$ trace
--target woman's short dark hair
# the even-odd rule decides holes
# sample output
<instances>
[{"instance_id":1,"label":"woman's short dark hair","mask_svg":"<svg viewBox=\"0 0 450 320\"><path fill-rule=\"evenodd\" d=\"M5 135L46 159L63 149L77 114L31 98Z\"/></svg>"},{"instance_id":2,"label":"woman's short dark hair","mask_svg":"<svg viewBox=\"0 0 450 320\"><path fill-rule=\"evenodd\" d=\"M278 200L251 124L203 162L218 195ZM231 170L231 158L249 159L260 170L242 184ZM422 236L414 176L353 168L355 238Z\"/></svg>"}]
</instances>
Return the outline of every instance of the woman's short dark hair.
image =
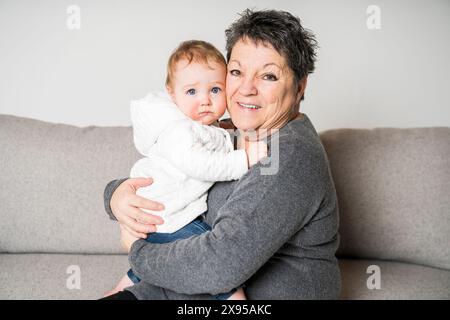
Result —
<instances>
[{"instance_id":1,"label":"woman's short dark hair","mask_svg":"<svg viewBox=\"0 0 450 320\"><path fill-rule=\"evenodd\" d=\"M247 8L233 24L225 31L226 37L226 41L227 61L229 61L233 47L241 38L249 39L257 43L270 44L285 58L294 75L296 85L305 76L313 72L315 67L317 42L313 33L308 30L303 28L299 18L286 11L269 10L253 11Z\"/></svg>"}]
</instances>

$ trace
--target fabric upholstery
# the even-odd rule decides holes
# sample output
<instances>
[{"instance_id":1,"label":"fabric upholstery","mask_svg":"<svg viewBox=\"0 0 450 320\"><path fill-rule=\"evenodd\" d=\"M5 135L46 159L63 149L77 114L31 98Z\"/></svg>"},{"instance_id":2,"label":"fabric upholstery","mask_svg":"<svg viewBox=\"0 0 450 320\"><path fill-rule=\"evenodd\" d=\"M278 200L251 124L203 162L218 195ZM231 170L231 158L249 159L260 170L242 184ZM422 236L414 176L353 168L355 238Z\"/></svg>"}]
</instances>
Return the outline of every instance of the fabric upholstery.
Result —
<instances>
[{"instance_id":1,"label":"fabric upholstery","mask_svg":"<svg viewBox=\"0 0 450 320\"><path fill-rule=\"evenodd\" d=\"M322 133L321 137L327 152L338 196L340 215L340 230L341 242L338 256L401 261L426 265L450 270L450 128L428 128L402 129L385 128L372 130L356 129L348 129L332 130Z\"/></svg>"},{"instance_id":2,"label":"fabric upholstery","mask_svg":"<svg viewBox=\"0 0 450 320\"><path fill-rule=\"evenodd\" d=\"M446 270L413 264L394 262L376 260L352 259L340 259L340 265L342 276L342 282L341 299L375 299L380 300L417 299L421 300L430 299L450 299L450 271ZM369 289L367 285L368 278L375 274L367 267L374 265L378 266L380 271L380 289L375 288Z\"/></svg>"},{"instance_id":3,"label":"fabric upholstery","mask_svg":"<svg viewBox=\"0 0 450 320\"><path fill-rule=\"evenodd\" d=\"M131 166L140 157L132 144L132 132L130 127L92 127L80 128L68 125L47 123L40 121L4 115L0 115L0 185L0 216L2 220L0 227L0 252L52 252L75 253L122 253L119 242L118 226L106 216L103 206L103 189L110 180L120 177L128 177Z\"/></svg>"},{"instance_id":4,"label":"fabric upholstery","mask_svg":"<svg viewBox=\"0 0 450 320\"><path fill-rule=\"evenodd\" d=\"M0 254L0 299L65 299L69 300L88 299L99 299L108 291L114 288L117 283L130 267L126 255L89 255L67 254ZM79 290L75 277L80 275Z\"/></svg>"}]
</instances>

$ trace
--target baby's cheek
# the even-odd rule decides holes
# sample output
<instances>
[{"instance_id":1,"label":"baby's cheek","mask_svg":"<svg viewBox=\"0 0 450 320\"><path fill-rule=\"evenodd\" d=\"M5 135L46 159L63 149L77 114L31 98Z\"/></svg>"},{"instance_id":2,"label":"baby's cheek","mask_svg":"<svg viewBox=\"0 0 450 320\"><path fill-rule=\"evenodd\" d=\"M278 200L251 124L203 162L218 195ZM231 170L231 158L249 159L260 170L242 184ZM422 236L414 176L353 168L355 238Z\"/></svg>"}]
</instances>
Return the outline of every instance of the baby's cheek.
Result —
<instances>
[{"instance_id":1,"label":"baby's cheek","mask_svg":"<svg viewBox=\"0 0 450 320\"><path fill-rule=\"evenodd\" d=\"M220 110L222 114L226 111L227 105L227 100L224 94L223 97L221 99L221 106Z\"/></svg>"},{"instance_id":2,"label":"baby's cheek","mask_svg":"<svg viewBox=\"0 0 450 320\"><path fill-rule=\"evenodd\" d=\"M198 120L198 115L199 111L200 111L198 107L194 105L190 105L189 107L188 105L188 115L191 119Z\"/></svg>"}]
</instances>

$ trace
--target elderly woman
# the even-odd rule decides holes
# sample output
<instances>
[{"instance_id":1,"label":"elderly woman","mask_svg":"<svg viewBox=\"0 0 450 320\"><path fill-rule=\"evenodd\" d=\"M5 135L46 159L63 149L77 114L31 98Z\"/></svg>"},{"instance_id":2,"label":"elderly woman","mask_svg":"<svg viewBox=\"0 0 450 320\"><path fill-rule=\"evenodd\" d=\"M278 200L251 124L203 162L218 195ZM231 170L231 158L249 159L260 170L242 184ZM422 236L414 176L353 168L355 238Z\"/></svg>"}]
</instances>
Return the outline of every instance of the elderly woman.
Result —
<instances>
[{"instance_id":1,"label":"elderly woman","mask_svg":"<svg viewBox=\"0 0 450 320\"><path fill-rule=\"evenodd\" d=\"M338 246L338 211L336 195L325 152L316 131L307 116L300 112L300 102L303 98L308 76L314 69L316 43L312 34L301 26L299 19L287 12L246 10L226 31L228 70L226 85L228 108L233 125L239 130L241 139L249 132L276 129L276 139L268 139L269 153L278 152L277 170L270 174L262 174L263 164L256 164L238 181L216 183L208 193L208 213L203 216L213 229L201 235L170 243L154 245L145 241L146 233L155 232L155 225L162 222L158 216L145 213L141 209L158 211L162 205L136 195L136 189L150 183L144 179L114 180L105 189L105 206L111 217L116 219L123 225L122 242L129 251L129 260L133 270L143 281L114 295L110 299L202 299L243 285L248 299L333 299L338 297L340 290L340 274L335 253ZM244 149L246 143L237 143Z\"/></svg>"}]
</instances>

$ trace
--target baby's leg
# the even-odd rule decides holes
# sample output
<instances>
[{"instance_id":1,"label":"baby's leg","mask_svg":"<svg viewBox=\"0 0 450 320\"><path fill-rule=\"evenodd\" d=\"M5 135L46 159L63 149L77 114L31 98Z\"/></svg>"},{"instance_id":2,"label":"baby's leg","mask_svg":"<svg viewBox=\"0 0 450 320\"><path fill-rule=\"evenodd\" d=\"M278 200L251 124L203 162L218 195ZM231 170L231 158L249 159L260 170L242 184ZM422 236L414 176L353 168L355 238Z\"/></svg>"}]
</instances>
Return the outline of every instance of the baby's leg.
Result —
<instances>
[{"instance_id":1,"label":"baby's leg","mask_svg":"<svg viewBox=\"0 0 450 320\"><path fill-rule=\"evenodd\" d=\"M243 289L241 288L239 288L236 292L231 295L227 300L247 300Z\"/></svg>"},{"instance_id":2,"label":"baby's leg","mask_svg":"<svg viewBox=\"0 0 450 320\"><path fill-rule=\"evenodd\" d=\"M111 290L106 293L104 297L109 296L123 290L128 287L133 286L134 284L128 276L129 275L125 275L119 282L114 289Z\"/></svg>"}]
</instances>

